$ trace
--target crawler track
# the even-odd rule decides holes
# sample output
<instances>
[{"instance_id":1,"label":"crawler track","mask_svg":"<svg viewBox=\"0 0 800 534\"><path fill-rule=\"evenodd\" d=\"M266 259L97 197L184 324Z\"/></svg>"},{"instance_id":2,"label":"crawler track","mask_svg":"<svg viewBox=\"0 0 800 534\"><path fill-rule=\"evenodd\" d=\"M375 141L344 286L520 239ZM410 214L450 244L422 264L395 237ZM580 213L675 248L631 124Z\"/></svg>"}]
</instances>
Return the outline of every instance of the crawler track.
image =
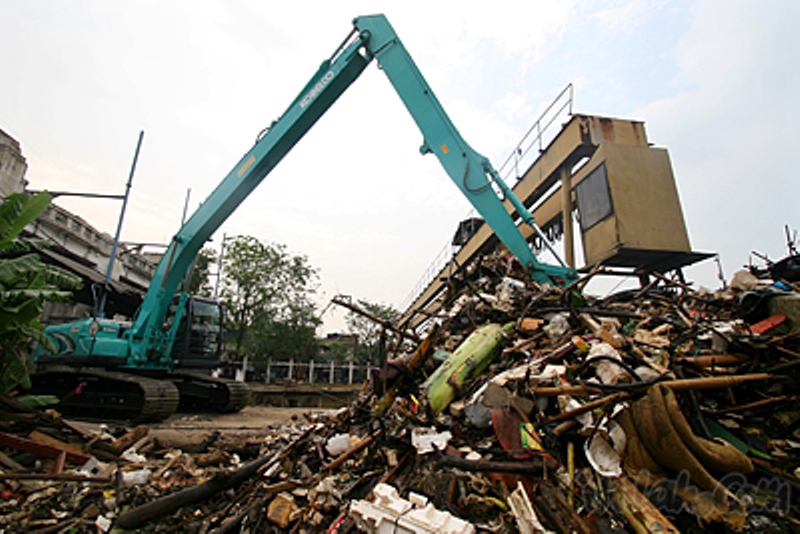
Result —
<instances>
[{"instance_id":1,"label":"crawler track","mask_svg":"<svg viewBox=\"0 0 800 534\"><path fill-rule=\"evenodd\" d=\"M247 385L243 383L209 376L190 373L172 373L167 376L180 392L180 400L179 411L232 413L240 410L249 403L250 391Z\"/></svg>"},{"instance_id":2,"label":"crawler track","mask_svg":"<svg viewBox=\"0 0 800 534\"><path fill-rule=\"evenodd\" d=\"M57 409L67 416L148 422L162 420L175 412L179 404L180 393L177 387L170 381L151 378L124 373L99 370L84 371L59 369L37 373L32 376L33 386L32 393L54 395L62 399Z\"/></svg>"},{"instance_id":3,"label":"crawler track","mask_svg":"<svg viewBox=\"0 0 800 534\"><path fill-rule=\"evenodd\" d=\"M59 367L38 372L32 376L33 386L31 394L53 395L62 400L57 409L67 417L129 421L136 423L153 422L165 419L177 411L188 412L218 412L229 413L239 411L248 403L250 396L249 388L243 383L188 373L168 373L154 377L135 374L93 369L83 370Z\"/></svg>"}]
</instances>

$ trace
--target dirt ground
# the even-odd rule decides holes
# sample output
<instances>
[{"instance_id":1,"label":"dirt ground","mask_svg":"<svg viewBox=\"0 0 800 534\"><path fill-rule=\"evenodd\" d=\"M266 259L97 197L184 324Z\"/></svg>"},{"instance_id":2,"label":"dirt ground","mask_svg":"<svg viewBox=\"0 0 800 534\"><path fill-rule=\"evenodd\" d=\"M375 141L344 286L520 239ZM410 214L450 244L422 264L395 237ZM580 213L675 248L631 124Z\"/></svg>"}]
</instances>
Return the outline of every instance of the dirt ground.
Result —
<instances>
[{"instance_id":1,"label":"dirt ground","mask_svg":"<svg viewBox=\"0 0 800 534\"><path fill-rule=\"evenodd\" d=\"M247 406L239 412L231 414L175 414L163 422L150 425L151 433L154 437L167 440L174 446L179 446L181 441L188 441L192 444L202 440L216 430L220 432L223 437L254 437L266 435L276 427L289 422L297 418L303 419L305 415L322 411L310 408L288 408L264 406Z\"/></svg>"},{"instance_id":2,"label":"dirt ground","mask_svg":"<svg viewBox=\"0 0 800 534\"><path fill-rule=\"evenodd\" d=\"M148 424L151 436L157 439L167 441L174 448L188 448L201 442L215 431L219 431L223 440L256 439L268 435L283 424L289 423L294 419L304 420L307 415L324 411L319 409L307 408L286 408L266 406L247 406L238 413L228 414L199 414L177 413L162 422ZM72 423L87 430L98 431L100 424L76 421Z\"/></svg>"}]
</instances>

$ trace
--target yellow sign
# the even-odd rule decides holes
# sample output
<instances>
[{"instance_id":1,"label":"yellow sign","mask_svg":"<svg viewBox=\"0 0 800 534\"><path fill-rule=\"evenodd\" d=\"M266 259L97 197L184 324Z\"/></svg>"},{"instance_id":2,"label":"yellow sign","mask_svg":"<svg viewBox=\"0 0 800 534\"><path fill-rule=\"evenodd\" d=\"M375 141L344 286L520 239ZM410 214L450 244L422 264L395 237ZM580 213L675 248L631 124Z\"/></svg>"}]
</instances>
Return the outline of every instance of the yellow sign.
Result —
<instances>
[{"instance_id":1,"label":"yellow sign","mask_svg":"<svg viewBox=\"0 0 800 534\"><path fill-rule=\"evenodd\" d=\"M240 168L237 173L240 178L252 165L255 161L255 157L256 156L252 155L247 160Z\"/></svg>"}]
</instances>

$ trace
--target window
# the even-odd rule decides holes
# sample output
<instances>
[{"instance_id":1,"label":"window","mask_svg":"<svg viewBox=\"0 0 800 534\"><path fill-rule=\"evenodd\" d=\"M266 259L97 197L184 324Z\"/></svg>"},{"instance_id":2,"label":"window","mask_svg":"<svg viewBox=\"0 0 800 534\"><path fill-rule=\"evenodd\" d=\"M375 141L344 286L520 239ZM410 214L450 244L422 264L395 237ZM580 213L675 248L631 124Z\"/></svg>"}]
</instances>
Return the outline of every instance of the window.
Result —
<instances>
[{"instance_id":1,"label":"window","mask_svg":"<svg viewBox=\"0 0 800 534\"><path fill-rule=\"evenodd\" d=\"M585 232L613 213L613 208L607 180L605 165L601 164L575 187L578 211L580 216L581 231Z\"/></svg>"}]
</instances>

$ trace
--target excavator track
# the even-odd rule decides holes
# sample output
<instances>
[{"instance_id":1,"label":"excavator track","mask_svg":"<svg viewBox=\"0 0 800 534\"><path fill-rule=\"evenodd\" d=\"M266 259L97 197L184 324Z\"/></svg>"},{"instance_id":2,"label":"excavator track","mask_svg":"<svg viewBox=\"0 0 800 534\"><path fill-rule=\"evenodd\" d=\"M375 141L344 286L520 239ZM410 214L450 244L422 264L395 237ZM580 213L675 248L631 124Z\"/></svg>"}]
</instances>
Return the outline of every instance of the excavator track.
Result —
<instances>
[{"instance_id":1,"label":"excavator track","mask_svg":"<svg viewBox=\"0 0 800 534\"><path fill-rule=\"evenodd\" d=\"M167 375L180 392L180 400L179 411L198 412L232 413L241 410L250 400L250 390L245 383L203 375L191 373L179 373L173 372Z\"/></svg>"},{"instance_id":2,"label":"excavator track","mask_svg":"<svg viewBox=\"0 0 800 534\"><path fill-rule=\"evenodd\" d=\"M240 410L249 403L250 391L245 383L190 373L167 373L153 377L127 373L99 370L86 370L58 367L38 372L32 376L33 386L31 393L53 395L61 399L58 409L66 416L95 419L122 420L138 423L162 421L177 411L192 412L232 413Z\"/></svg>"},{"instance_id":3,"label":"excavator track","mask_svg":"<svg viewBox=\"0 0 800 534\"><path fill-rule=\"evenodd\" d=\"M179 407L180 395L178 388L169 380L157 379L125 373L97 370L54 369L42 371L32 376L33 387L30 393L54 395L61 399L57 409L66 416L97 419L125 420L137 423L160 421L170 416Z\"/></svg>"}]
</instances>

